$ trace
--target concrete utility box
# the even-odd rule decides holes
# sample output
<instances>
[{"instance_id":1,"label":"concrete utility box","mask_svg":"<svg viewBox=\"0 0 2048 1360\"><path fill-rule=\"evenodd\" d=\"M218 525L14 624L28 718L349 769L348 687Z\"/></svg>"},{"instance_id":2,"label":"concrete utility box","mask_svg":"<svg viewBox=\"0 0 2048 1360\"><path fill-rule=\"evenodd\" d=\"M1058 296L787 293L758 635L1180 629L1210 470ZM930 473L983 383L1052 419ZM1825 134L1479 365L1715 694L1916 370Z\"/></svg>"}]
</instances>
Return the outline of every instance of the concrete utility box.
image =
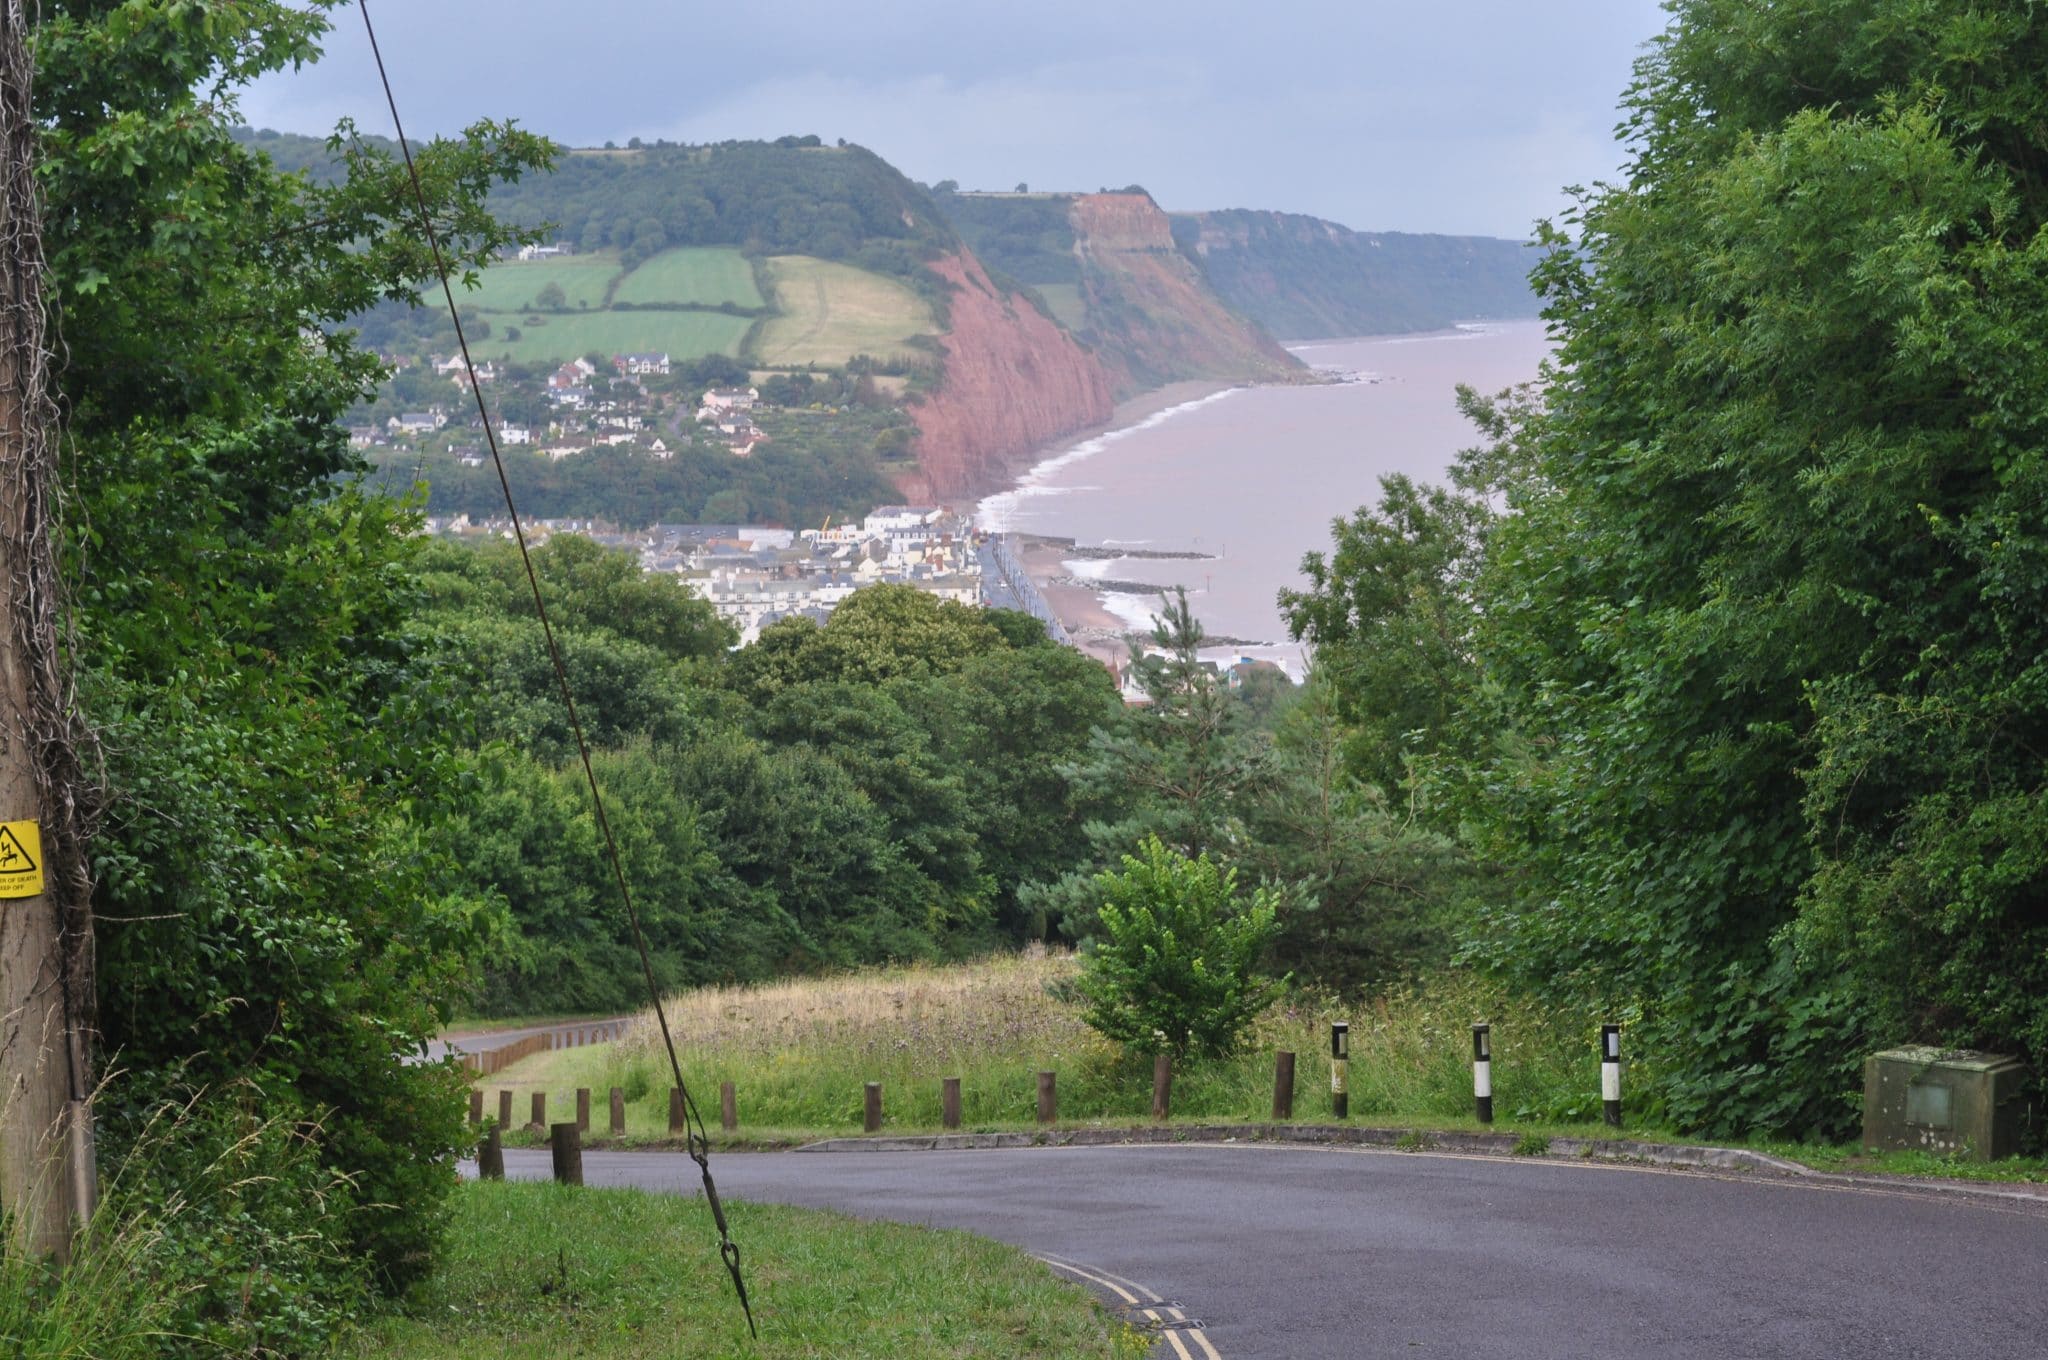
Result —
<instances>
[{"instance_id":1,"label":"concrete utility box","mask_svg":"<svg viewBox=\"0 0 2048 1360\"><path fill-rule=\"evenodd\" d=\"M2022 1127L2021 1087L2027 1071L2016 1058L1970 1051L1917 1046L1881 1052L1866 1059L1863 1143L1878 1150L1921 1150L1937 1155L1988 1161L2018 1154Z\"/></svg>"}]
</instances>

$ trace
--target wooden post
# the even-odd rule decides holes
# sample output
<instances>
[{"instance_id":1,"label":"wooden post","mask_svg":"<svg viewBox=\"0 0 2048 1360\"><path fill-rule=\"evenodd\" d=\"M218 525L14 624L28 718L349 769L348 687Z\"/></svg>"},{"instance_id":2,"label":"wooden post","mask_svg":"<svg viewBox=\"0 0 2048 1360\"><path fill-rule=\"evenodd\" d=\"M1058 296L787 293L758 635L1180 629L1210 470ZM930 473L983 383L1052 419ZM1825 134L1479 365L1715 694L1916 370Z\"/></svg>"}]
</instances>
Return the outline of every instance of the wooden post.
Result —
<instances>
[{"instance_id":1,"label":"wooden post","mask_svg":"<svg viewBox=\"0 0 2048 1360\"><path fill-rule=\"evenodd\" d=\"M721 1127L728 1133L735 1132L738 1126L735 1084L731 1081L724 1081L720 1087L720 1107Z\"/></svg>"},{"instance_id":2,"label":"wooden post","mask_svg":"<svg viewBox=\"0 0 2048 1360\"><path fill-rule=\"evenodd\" d=\"M576 1088L576 1122L579 1132L586 1132L590 1129L591 1093L589 1088Z\"/></svg>"},{"instance_id":3,"label":"wooden post","mask_svg":"<svg viewBox=\"0 0 2048 1360\"><path fill-rule=\"evenodd\" d=\"M961 1121L961 1079L957 1077L949 1077L942 1080L942 1124L945 1129L959 1129Z\"/></svg>"},{"instance_id":4,"label":"wooden post","mask_svg":"<svg viewBox=\"0 0 2048 1360\"><path fill-rule=\"evenodd\" d=\"M546 1095L542 1092L534 1092L531 1096L531 1125L541 1128L545 1128L547 1124L546 1111Z\"/></svg>"},{"instance_id":5,"label":"wooden post","mask_svg":"<svg viewBox=\"0 0 2048 1360\"><path fill-rule=\"evenodd\" d=\"M479 1089L473 1088L469 1094L469 1122L473 1125L481 1125L483 1118L483 1092Z\"/></svg>"},{"instance_id":6,"label":"wooden post","mask_svg":"<svg viewBox=\"0 0 2048 1360\"><path fill-rule=\"evenodd\" d=\"M1173 1066L1171 1055L1161 1052L1155 1058L1152 1104L1152 1117L1156 1120L1166 1120L1170 1114L1170 1101Z\"/></svg>"},{"instance_id":7,"label":"wooden post","mask_svg":"<svg viewBox=\"0 0 2048 1360\"><path fill-rule=\"evenodd\" d=\"M498 1110L497 1121L500 1128L508 1129L512 1126L513 1092L506 1089L501 1089L498 1093Z\"/></svg>"},{"instance_id":8,"label":"wooden post","mask_svg":"<svg viewBox=\"0 0 2048 1360\"><path fill-rule=\"evenodd\" d=\"M878 1132L882 1125L882 1087L880 1082L870 1082L865 1084L864 1103L864 1131L870 1133Z\"/></svg>"},{"instance_id":9,"label":"wooden post","mask_svg":"<svg viewBox=\"0 0 2048 1360\"><path fill-rule=\"evenodd\" d=\"M480 1141L478 1151L478 1166L479 1178L485 1180L504 1180L504 1168L501 1129L494 1124L486 1129Z\"/></svg>"},{"instance_id":10,"label":"wooden post","mask_svg":"<svg viewBox=\"0 0 2048 1360\"><path fill-rule=\"evenodd\" d=\"M609 1092L609 1130L612 1137L622 1137L626 1130L625 1107L625 1095L622 1087L612 1086Z\"/></svg>"},{"instance_id":11,"label":"wooden post","mask_svg":"<svg viewBox=\"0 0 2048 1360\"><path fill-rule=\"evenodd\" d=\"M1275 1121L1292 1120L1292 1114L1295 1078L1295 1053L1291 1051L1280 1051L1276 1053L1272 1116Z\"/></svg>"},{"instance_id":12,"label":"wooden post","mask_svg":"<svg viewBox=\"0 0 2048 1360\"><path fill-rule=\"evenodd\" d=\"M97 1193L86 1032L90 1009L89 978L74 974L73 962L91 958L92 917L66 806L72 756L61 660L55 634L57 584L52 536L54 444L44 353L41 224L31 180L36 123L31 106L31 63L19 14L10 4L0 23L0 312L0 821L7 823L0 835L0 1208L13 1217L29 1254L67 1261L75 1227L92 1213Z\"/></svg>"},{"instance_id":13,"label":"wooden post","mask_svg":"<svg viewBox=\"0 0 2048 1360\"><path fill-rule=\"evenodd\" d=\"M558 1183L579 1186L583 1185L582 1153L580 1131L573 1121L554 1123L550 1128L550 1145L554 1180Z\"/></svg>"},{"instance_id":14,"label":"wooden post","mask_svg":"<svg viewBox=\"0 0 2048 1360\"><path fill-rule=\"evenodd\" d=\"M671 1087L669 1093L669 1130L672 1135L687 1133L686 1109L681 1088Z\"/></svg>"},{"instance_id":15,"label":"wooden post","mask_svg":"<svg viewBox=\"0 0 2048 1360\"><path fill-rule=\"evenodd\" d=\"M1051 1124L1057 1121L1056 1077L1053 1071L1039 1071L1037 1075L1037 1120L1042 1124Z\"/></svg>"}]
</instances>

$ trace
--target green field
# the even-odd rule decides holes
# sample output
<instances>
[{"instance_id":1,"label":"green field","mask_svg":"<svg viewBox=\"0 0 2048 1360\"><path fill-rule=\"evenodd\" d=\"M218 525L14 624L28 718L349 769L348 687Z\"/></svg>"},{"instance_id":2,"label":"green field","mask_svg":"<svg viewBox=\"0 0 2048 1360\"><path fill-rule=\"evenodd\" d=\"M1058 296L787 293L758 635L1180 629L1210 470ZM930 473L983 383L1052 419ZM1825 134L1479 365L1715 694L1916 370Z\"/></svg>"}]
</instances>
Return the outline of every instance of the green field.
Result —
<instances>
[{"instance_id":1,"label":"green field","mask_svg":"<svg viewBox=\"0 0 2048 1360\"><path fill-rule=\"evenodd\" d=\"M1044 299L1056 319L1069 330L1078 331L1086 327L1086 311L1079 284L1037 284L1035 289Z\"/></svg>"},{"instance_id":2,"label":"green field","mask_svg":"<svg viewBox=\"0 0 2048 1360\"><path fill-rule=\"evenodd\" d=\"M659 304L713 308L726 304L749 309L766 307L750 260L734 247L694 247L663 251L623 276L617 254L608 251L537 262L502 261L482 273L479 288L459 298L466 312L481 313L493 331L478 347L481 353L527 362L560 362L586 353L665 352L678 361L716 352L736 356L755 319L712 311L647 309ZM767 367L839 366L859 353L885 359L905 353L908 338L935 330L930 307L914 291L899 282L859 269L806 256L779 256L766 261L777 313L763 320L748 358ZM539 293L551 283L562 287L569 310L545 313L535 306ZM611 302L634 304L630 310L609 310Z\"/></svg>"},{"instance_id":3,"label":"green field","mask_svg":"<svg viewBox=\"0 0 2048 1360\"><path fill-rule=\"evenodd\" d=\"M859 353L885 359L911 353L905 343L911 337L935 332L930 306L906 285L853 267L805 256L775 256L765 261L779 315L767 320L754 341L749 358L764 366L840 365Z\"/></svg>"},{"instance_id":4,"label":"green field","mask_svg":"<svg viewBox=\"0 0 2048 1360\"><path fill-rule=\"evenodd\" d=\"M674 248L653 256L619 281L613 297L614 302L640 304L661 303L715 306L728 302L747 309L764 306L750 263L739 250L727 247Z\"/></svg>"},{"instance_id":5,"label":"green field","mask_svg":"<svg viewBox=\"0 0 2048 1360\"><path fill-rule=\"evenodd\" d=\"M587 313L550 314L537 326L520 314L493 315L492 336L476 343L479 353L530 362L563 361L592 352L607 355L636 352L666 353L678 360L714 353L735 355L752 322L751 318L706 311L594 311ZM507 325L521 331L518 340L506 340Z\"/></svg>"},{"instance_id":6,"label":"green field","mask_svg":"<svg viewBox=\"0 0 2048 1360\"><path fill-rule=\"evenodd\" d=\"M533 311L537 295L551 282L560 285L570 308L598 308L604 305L608 288L621 269L617 255L606 252L530 262L500 261L482 272L477 291L457 290L457 303L465 310L474 309L487 312L522 313Z\"/></svg>"}]
</instances>

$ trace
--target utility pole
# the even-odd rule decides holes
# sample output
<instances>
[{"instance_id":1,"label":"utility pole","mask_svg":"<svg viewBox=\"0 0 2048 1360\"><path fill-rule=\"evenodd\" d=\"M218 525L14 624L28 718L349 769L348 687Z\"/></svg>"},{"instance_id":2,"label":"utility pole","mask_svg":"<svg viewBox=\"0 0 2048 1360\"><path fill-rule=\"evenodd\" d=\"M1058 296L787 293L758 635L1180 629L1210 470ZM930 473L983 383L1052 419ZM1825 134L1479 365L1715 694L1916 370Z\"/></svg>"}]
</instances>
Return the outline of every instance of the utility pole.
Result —
<instances>
[{"instance_id":1,"label":"utility pole","mask_svg":"<svg viewBox=\"0 0 2048 1360\"><path fill-rule=\"evenodd\" d=\"M0 0L0 1205L31 1252L65 1260L77 1225L92 1212L96 1191L85 1035L90 1003L90 901L78 829L73 721L55 634L58 610L53 519L54 413L47 367L40 212L33 179L32 59L28 52L24 0Z\"/></svg>"}]
</instances>

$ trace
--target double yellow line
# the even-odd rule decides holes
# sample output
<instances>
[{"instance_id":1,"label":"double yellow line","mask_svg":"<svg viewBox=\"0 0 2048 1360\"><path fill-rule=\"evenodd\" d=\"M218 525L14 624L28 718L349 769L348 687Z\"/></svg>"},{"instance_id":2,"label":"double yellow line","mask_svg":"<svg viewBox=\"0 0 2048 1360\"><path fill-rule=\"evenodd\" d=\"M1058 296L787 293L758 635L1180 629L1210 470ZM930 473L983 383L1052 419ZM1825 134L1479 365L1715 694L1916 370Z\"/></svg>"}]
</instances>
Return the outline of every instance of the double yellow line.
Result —
<instances>
[{"instance_id":1,"label":"double yellow line","mask_svg":"<svg viewBox=\"0 0 2048 1360\"><path fill-rule=\"evenodd\" d=\"M1127 1314L1155 1323L1180 1360L1197 1360L1197 1353L1205 1360L1221 1360L1220 1354L1198 1325L1189 1325L1191 1321L1180 1308L1166 1303L1158 1293L1138 1283L1097 1268L1088 1268L1050 1256L1039 1255L1038 1259L1052 1268L1100 1287L1123 1301ZM1192 1340L1200 1351L1190 1350L1186 1340Z\"/></svg>"}]
</instances>

